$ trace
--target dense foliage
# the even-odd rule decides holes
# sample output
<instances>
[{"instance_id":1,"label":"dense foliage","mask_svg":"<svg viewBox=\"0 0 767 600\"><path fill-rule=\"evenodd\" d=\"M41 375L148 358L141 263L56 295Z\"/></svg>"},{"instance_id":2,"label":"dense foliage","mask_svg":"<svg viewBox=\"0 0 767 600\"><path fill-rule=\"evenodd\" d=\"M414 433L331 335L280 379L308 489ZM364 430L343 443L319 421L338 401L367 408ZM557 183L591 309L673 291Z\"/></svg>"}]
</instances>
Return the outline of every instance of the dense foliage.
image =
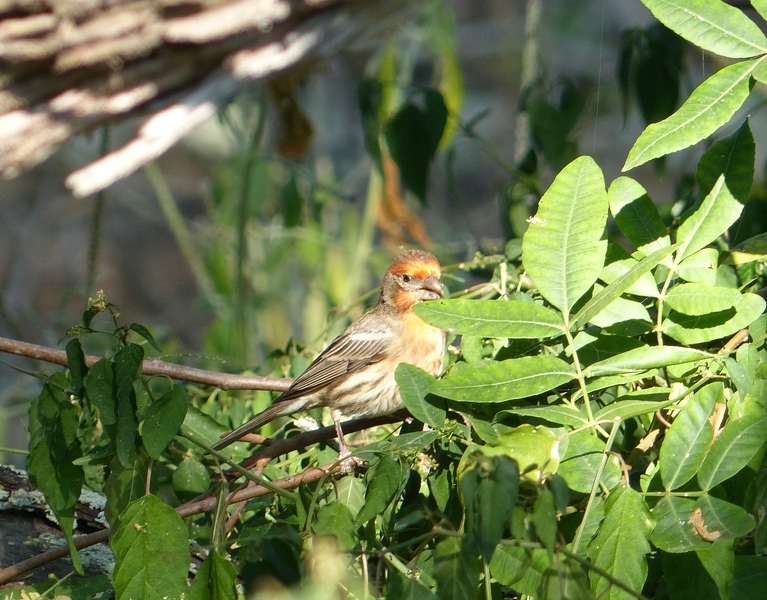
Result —
<instances>
[{"instance_id":1,"label":"dense foliage","mask_svg":"<svg viewBox=\"0 0 767 600\"><path fill-rule=\"evenodd\" d=\"M121 326L114 307L102 298L93 301L66 346L70 369L49 378L31 408L30 472L71 541L75 503L84 485L105 494L116 564L112 580L70 579L57 588L77 597L112 588L117 598L235 598L238 578L249 597L440 599L501 598L716 598L735 600L767 597L767 470L764 465L767 431L767 319L763 295L767 238L763 232L734 244L730 232L741 226L754 174L755 144L747 120L731 135L712 144L699 161L686 212L661 216L641 183L624 175L607 184L597 162L541 131L534 153L563 168L541 197L522 237L510 239L503 255L479 257L461 269L491 276L486 283L416 307L419 317L450 332L445 374L437 379L407 364L398 367L397 380L413 422L371 430L355 449L368 467L353 473L320 473L311 467L333 463L337 451L323 442L263 459L245 477L264 493L226 507L223 501L245 469L225 474L225 462L245 461L254 449L240 442L222 454L209 451L218 436L268 404L270 393L238 394L141 375L142 359L157 343L142 325ZM738 59L702 83L676 112L643 102L647 113L666 118L646 128L627 158L626 170L702 141L731 120L757 81L767 83L767 38L741 11L716 0L642 0L663 24L691 43L719 56ZM392 100L382 78L365 82L360 97L371 154L381 170L384 144L413 194L425 197L428 163L438 149L453 101L435 89ZM308 358L293 347L267 357L262 373L300 372ZM101 360L87 368L83 353L105 316L115 325ZM511 198L536 188L529 158L514 176ZM189 586L190 542L210 550ZM297 434L290 420L263 432L287 442ZM212 502L191 514L182 511L207 492ZM414 148L406 137L415 130L424 144ZM661 42L679 48L679 40L664 33ZM753 0L753 7L767 17L767 4Z\"/></svg>"}]
</instances>

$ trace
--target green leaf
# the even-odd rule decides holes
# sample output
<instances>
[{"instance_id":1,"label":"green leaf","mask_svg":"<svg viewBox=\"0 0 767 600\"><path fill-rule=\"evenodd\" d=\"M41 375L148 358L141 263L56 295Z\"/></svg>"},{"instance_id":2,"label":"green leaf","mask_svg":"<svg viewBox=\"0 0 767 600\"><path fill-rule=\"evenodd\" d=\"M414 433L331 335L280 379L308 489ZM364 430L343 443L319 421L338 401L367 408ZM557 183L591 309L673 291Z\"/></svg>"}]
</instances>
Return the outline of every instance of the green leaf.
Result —
<instances>
[{"instance_id":1,"label":"green leaf","mask_svg":"<svg viewBox=\"0 0 767 600\"><path fill-rule=\"evenodd\" d=\"M148 454L154 459L158 458L178 432L185 418L189 402L187 394L183 387L174 384L171 389L148 407L145 413L141 431L141 435Z\"/></svg>"},{"instance_id":2,"label":"green leaf","mask_svg":"<svg viewBox=\"0 0 767 600\"><path fill-rule=\"evenodd\" d=\"M705 283L711 285L716 285L717 279L717 270L719 259L719 252L716 248L704 248L682 260L678 267L677 272L680 278L685 281L695 283Z\"/></svg>"},{"instance_id":3,"label":"green leaf","mask_svg":"<svg viewBox=\"0 0 767 600\"><path fill-rule=\"evenodd\" d=\"M671 245L668 231L655 206L643 187L630 177L622 176L613 181L608 190L608 200L611 212L620 230L633 245L642 256L646 256Z\"/></svg>"},{"instance_id":4,"label":"green leaf","mask_svg":"<svg viewBox=\"0 0 767 600\"><path fill-rule=\"evenodd\" d=\"M444 405L440 406L437 399L427 398L427 391L436 379L416 366L406 363L400 363L395 370L395 379L399 388L401 397L407 409L415 418L436 429L442 426L446 419L446 409Z\"/></svg>"},{"instance_id":5,"label":"green leaf","mask_svg":"<svg viewBox=\"0 0 767 600\"><path fill-rule=\"evenodd\" d=\"M735 557L734 573L732 583L730 589L730 600L761 600L767 596L767 557L763 556L740 555Z\"/></svg>"},{"instance_id":6,"label":"green leaf","mask_svg":"<svg viewBox=\"0 0 767 600\"><path fill-rule=\"evenodd\" d=\"M468 555L462 550L459 538L450 537L440 541L436 546L434 552L434 562L433 575L437 582L438 597L442 600L475 600L479 598L479 562L476 556Z\"/></svg>"},{"instance_id":7,"label":"green leaf","mask_svg":"<svg viewBox=\"0 0 767 600\"><path fill-rule=\"evenodd\" d=\"M401 463L390 455L383 455L371 468L366 476L367 486L365 497L365 504L357 515L355 522L359 524L363 524L384 512L404 483L403 479L407 471L403 467Z\"/></svg>"},{"instance_id":8,"label":"green leaf","mask_svg":"<svg viewBox=\"0 0 767 600\"><path fill-rule=\"evenodd\" d=\"M189 600L237 600L238 596L236 587L237 579L237 570L236 566L212 549L203 562L195 576L189 591Z\"/></svg>"},{"instance_id":9,"label":"green leaf","mask_svg":"<svg viewBox=\"0 0 767 600\"><path fill-rule=\"evenodd\" d=\"M699 600L703 598L722 599L728 599L728 585L720 591L712 576L715 572L720 578L729 571L728 577L732 579L733 556L729 556L729 560L718 564L711 570L707 571L702 562L700 555L707 556L711 551L727 544L727 542L716 542L707 547L695 551L680 553L659 553L665 581L668 587L669 598L676 600ZM732 548L728 550L732 555Z\"/></svg>"},{"instance_id":10,"label":"green leaf","mask_svg":"<svg viewBox=\"0 0 767 600\"><path fill-rule=\"evenodd\" d=\"M740 299L742 295L740 291L736 289L697 283L689 283L675 286L667 292L665 302L672 309L686 315L703 315L732 308Z\"/></svg>"},{"instance_id":11,"label":"green leaf","mask_svg":"<svg viewBox=\"0 0 767 600\"><path fill-rule=\"evenodd\" d=\"M474 402L501 402L512 399L529 397L545 392L574 379L575 373L570 365L559 358L546 356L534 356L502 361L475 364L457 363L446 377L435 382L429 389L431 393L457 401Z\"/></svg>"},{"instance_id":12,"label":"green leaf","mask_svg":"<svg viewBox=\"0 0 767 600\"><path fill-rule=\"evenodd\" d=\"M641 0L658 20L685 39L705 50L729 58L747 58L767 52L767 39L756 24L745 15L742 11L719 0Z\"/></svg>"},{"instance_id":13,"label":"green leaf","mask_svg":"<svg viewBox=\"0 0 767 600\"><path fill-rule=\"evenodd\" d=\"M439 328L462 335L496 338L535 339L543 339L563 335L564 329L560 314L543 306L529 302L515 301L448 299L417 304L412 308L423 320Z\"/></svg>"},{"instance_id":14,"label":"green leaf","mask_svg":"<svg viewBox=\"0 0 767 600\"><path fill-rule=\"evenodd\" d=\"M540 490L533 506L533 511L530 519L535 529L535 534L551 557L553 554L556 542L557 526L557 517L553 493L549 489L544 487Z\"/></svg>"},{"instance_id":15,"label":"green leaf","mask_svg":"<svg viewBox=\"0 0 767 600\"><path fill-rule=\"evenodd\" d=\"M88 368L86 364L84 355L78 338L73 338L66 346L67 363L73 388L78 396L82 398L84 391L84 379L88 372Z\"/></svg>"},{"instance_id":16,"label":"green leaf","mask_svg":"<svg viewBox=\"0 0 767 600\"><path fill-rule=\"evenodd\" d=\"M743 205L734 198L725 184L724 175L721 175L700 205L683 221L677 232L677 239L680 247L677 253L676 263L680 263L682 259L690 256L714 241L721 235L735 222L742 212Z\"/></svg>"},{"instance_id":17,"label":"green leaf","mask_svg":"<svg viewBox=\"0 0 767 600\"><path fill-rule=\"evenodd\" d=\"M148 343L159 352L163 352L162 351L149 330L145 326L138 323L134 323L129 326L130 330L134 331L146 339Z\"/></svg>"},{"instance_id":18,"label":"green leaf","mask_svg":"<svg viewBox=\"0 0 767 600\"><path fill-rule=\"evenodd\" d=\"M345 505L350 511L353 517L355 518L364 504L365 500L365 493L366 489L362 480L354 477L344 477L336 483L335 487L338 501Z\"/></svg>"},{"instance_id":19,"label":"green leaf","mask_svg":"<svg viewBox=\"0 0 767 600\"><path fill-rule=\"evenodd\" d=\"M537 482L547 473L555 473L558 463L558 440L546 427L534 427L528 424L523 424L510 431L506 431L499 436L497 441L481 447L481 451L487 456L504 455L516 461L520 472L532 481Z\"/></svg>"},{"instance_id":20,"label":"green leaf","mask_svg":"<svg viewBox=\"0 0 767 600\"><path fill-rule=\"evenodd\" d=\"M762 233L745 240L732 248L725 264L733 264L737 266L760 260L767 260L767 233Z\"/></svg>"},{"instance_id":21,"label":"green leaf","mask_svg":"<svg viewBox=\"0 0 767 600\"><path fill-rule=\"evenodd\" d=\"M696 173L696 179L704 195L708 194L713 188L720 175L724 175L726 186L735 198L745 204L748 200L754 176L755 147L754 139L746 119L739 129L732 135L715 143L711 148L706 151L699 161Z\"/></svg>"},{"instance_id":22,"label":"green leaf","mask_svg":"<svg viewBox=\"0 0 767 600\"><path fill-rule=\"evenodd\" d=\"M332 502L321 507L317 513L317 516L312 528L315 534L331 536L335 537L338 543L340 549L349 551L356 545L355 526L354 519L349 509L343 504L339 502Z\"/></svg>"},{"instance_id":23,"label":"green leaf","mask_svg":"<svg viewBox=\"0 0 767 600\"><path fill-rule=\"evenodd\" d=\"M429 164L436 152L447 122L447 109L441 93L435 90L427 90L423 92L425 103L424 109L411 102L404 104L385 126L385 138L392 158L399 168L403 182L421 201L425 203Z\"/></svg>"},{"instance_id":24,"label":"green leaf","mask_svg":"<svg viewBox=\"0 0 767 600\"><path fill-rule=\"evenodd\" d=\"M666 407L673 402L667 399L654 401L646 400L627 399L625 400L617 400L602 408L594 414L594 420L612 420L619 417L623 420L646 414L651 414ZM669 390L666 390L666 397Z\"/></svg>"},{"instance_id":25,"label":"green leaf","mask_svg":"<svg viewBox=\"0 0 767 600\"><path fill-rule=\"evenodd\" d=\"M640 136L630 151L623 170L630 170L651 160L691 146L707 137L730 120L735 112L745 101L749 93L749 84L750 76L757 63L756 61L744 61L723 68L700 85L677 111L665 120L649 125Z\"/></svg>"},{"instance_id":26,"label":"green leaf","mask_svg":"<svg viewBox=\"0 0 767 600\"><path fill-rule=\"evenodd\" d=\"M676 245L658 249L640 261L636 265L620 276L590 299L573 318L570 330L575 330L586 324L614 302L645 274L649 272L664 260L676 247Z\"/></svg>"},{"instance_id":27,"label":"green leaf","mask_svg":"<svg viewBox=\"0 0 767 600\"><path fill-rule=\"evenodd\" d=\"M388 575L388 589L387 597L392 599L413 600L437 600L437 596L419 579L415 573L410 578L401 573L391 570Z\"/></svg>"},{"instance_id":28,"label":"green leaf","mask_svg":"<svg viewBox=\"0 0 767 600\"><path fill-rule=\"evenodd\" d=\"M553 405L548 405L514 408L507 409L497 414L496 417L506 414L511 414L545 420L551 423L566 425L573 427L580 427L589 421L586 414L577 408L562 404L555 404Z\"/></svg>"},{"instance_id":29,"label":"green leaf","mask_svg":"<svg viewBox=\"0 0 767 600\"><path fill-rule=\"evenodd\" d=\"M651 550L648 538L654 527L654 519L640 494L626 485L621 485L614 489L608 497L605 506L605 517L596 536L589 545L588 553L596 565L629 587L637 593L641 593L648 571L646 556ZM597 597L613 600L634 598L628 592L612 585L610 581L593 571L590 571L592 589Z\"/></svg>"},{"instance_id":30,"label":"green leaf","mask_svg":"<svg viewBox=\"0 0 767 600\"><path fill-rule=\"evenodd\" d=\"M664 551L673 553L686 552L697 549L706 548L710 543L696 533L690 520L696 507L696 500L675 496L663 496L652 510L656 523L650 539L655 546Z\"/></svg>"},{"instance_id":31,"label":"green leaf","mask_svg":"<svg viewBox=\"0 0 767 600\"><path fill-rule=\"evenodd\" d=\"M712 384L704 388L687 400L685 405L676 417L670 428L666 432L666 436L660 450L659 463L661 478L666 489L673 490L683 485L694 477L704 459L713 438L713 428L708 419L712 412L716 403L718 394L712 393L722 388L721 384Z\"/></svg>"},{"instance_id":32,"label":"green leaf","mask_svg":"<svg viewBox=\"0 0 767 600\"><path fill-rule=\"evenodd\" d=\"M743 537L753 531L755 524L754 518L743 508L706 494L698 498L696 506L699 511L694 512L693 519L693 526L696 532L708 541L735 539Z\"/></svg>"},{"instance_id":33,"label":"green leaf","mask_svg":"<svg viewBox=\"0 0 767 600\"><path fill-rule=\"evenodd\" d=\"M115 554L115 565L113 580L117 600L126 600L130 598L141 598L145 600L164 600L168 598L180 598L188 593L187 578L190 564L189 545L186 525L181 517L169 506L165 504L155 496L150 494L131 503L120 516L121 525L112 538L111 545Z\"/></svg>"},{"instance_id":34,"label":"green leaf","mask_svg":"<svg viewBox=\"0 0 767 600\"><path fill-rule=\"evenodd\" d=\"M128 505L144 495L146 491L147 474L150 462L149 458L145 453L140 452L137 459L127 467L123 467L116 456L110 463L109 475L105 483L105 491L107 498L107 502L105 510L105 515L112 529L116 530L119 526L120 514L126 509Z\"/></svg>"},{"instance_id":35,"label":"green leaf","mask_svg":"<svg viewBox=\"0 0 767 600\"><path fill-rule=\"evenodd\" d=\"M115 379L117 391L117 424L115 444L118 457L123 466L127 466L134 458L136 447L136 436L138 428L136 396L134 388L134 382L140 375L144 353L142 347L135 344L129 344L117 352L114 358L115 368Z\"/></svg>"},{"instance_id":36,"label":"green leaf","mask_svg":"<svg viewBox=\"0 0 767 600\"><path fill-rule=\"evenodd\" d=\"M679 364L689 363L714 358L711 354L690 348L670 346L648 346L627 351L623 353L589 365L584 371L585 377L601 377L607 375L614 375L629 372L637 372Z\"/></svg>"},{"instance_id":37,"label":"green leaf","mask_svg":"<svg viewBox=\"0 0 767 600\"><path fill-rule=\"evenodd\" d=\"M295 227L301 223L302 210L305 202L299 190L296 182L295 173L291 173L290 179L280 190L279 196L283 221L283 226L288 229Z\"/></svg>"},{"instance_id":38,"label":"green leaf","mask_svg":"<svg viewBox=\"0 0 767 600\"><path fill-rule=\"evenodd\" d=\"M596 477L605 449L605 442L588 431L582 431L568 436L568 446L557 470L557 474L564 478L569 488L576 492L585 494L590 492ZM607 490L611 490L620 482L621 470L614 458L610 457L607 461L601 477L600 482Z\"/></svg>"},{"instance_id":39,"label":"green leaf","mask_svg":"<svg viewBox=\"0 0 767 600\"><path fill-rule=\"evenodd\" d=\"M72 463L83 455L76 436L79 420L76 408L68 399L65 393L53 385L46 384L38 397L32 401L29 412L30 420L30 439L27 466L31 481L43 494L49 506L54 513L67 540L73 564L78 573L83 574L83 569L73 539L75 516L74 507L79 498L85 478L84 469ZM53 383L62 387L67 383L66 378L60 373L51 378Z\"/></svg>"},{"instance_id":40,"label":"green leaf","mask_svg":"<svg viewBox=\"0 0 767 600\"><path fill-rule=\"evenodd\" d=\"M86 394L90 401L99 411L100 420L105 426L114 425L117 421L117 388L115 384L115 376L114 363L103 357L92 366L85 379L85 386Z\"/></svg>"},{"instance_id":41,"label":"green leaf","mask_svg":"<svg viewBox=\"0 0 767 600\"><path fill-rule=\"evenodd\" d=\"M172 476L173 488L177 495L184 501L190 500L195 497L206 492L210 488L211 478L209 471L203 464L193 457L187 457L182 460L174 471Z\"/></svg>"},{"instance_id":42,"label":"green leaf","mask_svg":"<svg viewBox=\"0 0 767 600\"><path fill-rule=\"evenodd\" d=\"M380 140L381 127L380 122L380 112L383 99L383 93L382 84L376 79L369 78L363 80L358 87L357 98L358 105L362 116L365 144L369 154L379 171L382 169L382 162Z\"/></svg>"},{"instance_id":43,"label":"green leaf","mask_svg":"<svg viewBox=\"0 0 767 600\"><path fill-rule=\"evenodd\" d=\"M538 548L531 551L515 546L501 545L496 551L490 565L491 574L504 586L513 586L514 591L533 597L537 594L543 578L543 574L549 566L549 558L546 549Z\"/></svg>"},{"instance_id":44,"label":"green leaf","mask_svg":"<svg viewBox=\"0 0 767 600\"><path fill-rule=\"evenodd\" d=\"M698 472L698 482L702 490L708 490L733 476L748 464L751 459L759 450L767 437L767 416L748 413L737 419L728 421L711 446Z\"/></svg>"},{"instance_id":45,"label":"green leaf","mask_svg":"<svg viewBox=\"0 0 767 600\"><path fill-rule=\"evenodd\" d=\"M462 459L459 480L459 488L466 516L464 529L467 535L466 542L474 549L478 547L484 561L489 562L498 543L502 539L505 527L516 503L519 484L519 470L516 463L505 455L487 456L480 450L474 450Z\"/></svg>"},{"instance_id":46,"label":"green leaf","mask_svg":"<svg viewBox=\"0 0 767 600\"><path fill-rule=\"evenodd\" d=\"M672 311L662 325L664 333L682 343L690 345L703 343L729 336L746 327L756 320L765 310L765 300L756 294L747 293L740 295L738 299L729 309L700 316L680 314Z\"/></svg>"},{"instance_id":47,"label":"green leaf","mask_svg":"<svg viewBox=\"0 0 767 600\"><path fill-rule=\"evenodd\" d=\"M528 275L544 298L567 315L575 304L591 287L597 279L603 266L607 243L602 239L608 210L607 196L601 171L591 157L580 157L569 164L559 173L540 201L536 215L532 218L523 239L523 263Z\"/></svg>"}]
</instances>

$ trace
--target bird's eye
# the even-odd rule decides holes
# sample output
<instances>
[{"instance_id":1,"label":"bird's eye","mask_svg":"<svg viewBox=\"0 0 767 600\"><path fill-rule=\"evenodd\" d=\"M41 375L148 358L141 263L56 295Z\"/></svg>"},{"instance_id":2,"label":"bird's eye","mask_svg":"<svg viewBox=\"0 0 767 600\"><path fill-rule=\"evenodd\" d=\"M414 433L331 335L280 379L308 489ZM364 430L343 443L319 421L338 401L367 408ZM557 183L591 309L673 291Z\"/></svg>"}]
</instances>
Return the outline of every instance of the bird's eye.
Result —
<instances>
[{"instance_id":1,"label":"bird's eye","mask_svg":"<svg viewBox=\"0 0 767 600\"><path fill-rule=\"evenodd\" d=\"M405 283L410 283L411 281L411 277L407 274L403 274L402 277L402 281Z\"/></svg>"}]
</instances>

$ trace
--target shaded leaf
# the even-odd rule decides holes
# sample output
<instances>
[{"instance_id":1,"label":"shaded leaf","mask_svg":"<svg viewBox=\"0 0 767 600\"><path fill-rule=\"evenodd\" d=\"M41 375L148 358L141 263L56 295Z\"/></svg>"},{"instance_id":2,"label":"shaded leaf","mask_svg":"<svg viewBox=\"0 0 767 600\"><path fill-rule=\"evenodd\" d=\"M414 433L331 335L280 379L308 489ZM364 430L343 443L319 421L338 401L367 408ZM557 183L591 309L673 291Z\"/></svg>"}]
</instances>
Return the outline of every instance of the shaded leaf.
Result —
<instances>
[{"instance_id":1,"label":"shaded leaf","mask_svg":"<svg viewBox=\"0 0 767 600\"><path fill-rule=\"evenodd\" d=\"M188 592L187 577L190 564L189 543L186 526L182 518L170 507L153 495L149 494L131 503L120 516L121 525L112 538L111 545L115 554L115 565L113 580L117 600L132 598L141 598L145 600L165 600L170 597L182 598Z\"/></svg>"},{"instance_id":2,"label":"shaded leaf","mask_svg":"<svg viewBox=\"0 0 767 600\"><path fill-rule=\"evenodd\" d=\"M403 182L421 201L425 203L429 164L436 152L447 122L447 109L441 93L435 90L427 90L423 92L425 101L423 109L412 102L405 103L389 121L385 128L385 138L392 158L399 168Z\"/></svg>"},{"instance_id":3,"label":"shaded leaf","mask_svg":"<svg viewBox=\"0 0 767 600\"><path fill-rule=\"evenodd\" d=\"M723 175L728 189L737 200L745 204L748 199L754 176L755 146L754 139L746 119L739 129L729 137L717 142L703 154L697 166L696 179L704 195L708 194L714 187L720 175Z\"/></svg>"},{"instance_id":4,"label":"shaded leaf","mask_svg":"<svg viewBox=\"0 0 767 600\"><path fill-rule=\"evenodd\" d=\"M436 379L421 369L411 364L402 363L397 366L395 373L395 379L399 388L402 399L409 412L417 419L435 429L441 427L446 419L446 408L443 401L433 397L427 398L427 391ZM442 402L442 407L437 403Z\"/></svg>"},{"instance_id":5,"label":"shaded leaf","mask_svg":"<svg viewBox=\"0 0 767 600\"><path fill-rule=\"evenodd\" d=\"M642 256L646 256L662 248L670 246L670 235L654 204L640 184L631 178L623 176L613 181L608 190L608 199L611 212L620 230L633 245Z\"/></svg>"},{"instance_id":6,"label":"shaded leaf","mask_svg":"<svg viewBox=\"0 0 767 600\"><path fill-rule=\"evenodd\" d=\"M312 527L315 534L323 535L334 536L338 542L339 547L343 550L350 550L356 545L355 526L354 519L350 510L343 504L339 502L332 502L322 506L317 513L316 519Z\"/></svg>"},{"instance_id":7,"label":"shaded leaf","mask_svg":"<svg viewBox=\"0 0 767 600\"><path fill-rule=\"evenodd\" d=\"M189 590L189 600L236 600L238 596L236 588L237 576L237 567L214 550L211 550L208 555L200 566Z\"/></svg>"},{"instance_id":8,"label":"shaded leaf","mask_svg":"<svg viewBox=\"0 0 767 600\"><path fill-rule=\"evenodd\" d=\"M185 418L189 402L187 394L183 387L174 384L169 391L151 404L146 410L141 430L141 435L148 454L152 458L157 459L178 432Z\"/></svg>"}]
</instances>

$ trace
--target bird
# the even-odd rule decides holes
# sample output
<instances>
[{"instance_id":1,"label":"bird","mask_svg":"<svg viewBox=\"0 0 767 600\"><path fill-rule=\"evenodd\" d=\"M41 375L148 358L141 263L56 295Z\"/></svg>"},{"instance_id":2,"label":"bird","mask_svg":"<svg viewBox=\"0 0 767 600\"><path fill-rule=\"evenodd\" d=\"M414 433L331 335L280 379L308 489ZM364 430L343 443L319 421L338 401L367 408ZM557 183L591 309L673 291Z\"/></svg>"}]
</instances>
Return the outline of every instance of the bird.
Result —
<instances>
[{"instance_id":1,"label":"bird","mask_svg":"<svg viewBox=\"0 0 767 600\"><path fill-rule=\"evenodd\" d=\"M330 408L339 442L340 457L344 459L352 455L345 442L340 417L372 417L390 414L404 407L395 378L395 370L400 363L412 364L433 375L438 375L442 367L445 349L445 332L423 321L411 308L419 302L443 298L441 267L437 258L429 252L417 249L403 251L391 264L383 277L378 302L373 308L351 324L321 352L305 371L266 409L222 438L211 447L215 450L220 450L276 418L319 407Z\"/></svg>"}]
</instances>

